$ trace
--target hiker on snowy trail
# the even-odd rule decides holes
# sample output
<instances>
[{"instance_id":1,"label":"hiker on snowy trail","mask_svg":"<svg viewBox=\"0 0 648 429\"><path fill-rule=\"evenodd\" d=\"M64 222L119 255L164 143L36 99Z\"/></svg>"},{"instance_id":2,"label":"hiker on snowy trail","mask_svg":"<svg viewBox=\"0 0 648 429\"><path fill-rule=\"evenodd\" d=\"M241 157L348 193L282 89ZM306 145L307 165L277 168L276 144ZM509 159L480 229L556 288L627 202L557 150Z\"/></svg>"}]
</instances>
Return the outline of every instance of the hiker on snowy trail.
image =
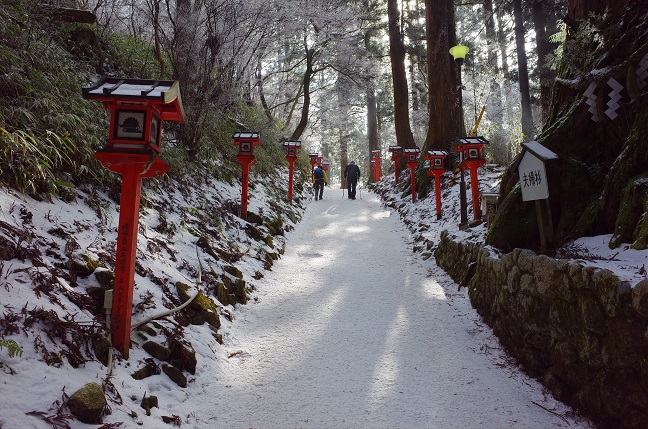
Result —
<instances>
[{"instance_id":1,"label":"hiker on snowy trail","mask_svg":"<svg viewBox=\"0 0 648 429\"><path fill-rule=\"evenodd\" d=\"M360 168L356 165L354 161L351 161L345 169L344 173L344 177L347 182L348 192L348 198L354 200L356 195L356 186L358 181L360 177Z\"/></svg>"},{"instance_id":2,"label":"hiker on snowy trail","mask_svg":"<svg viewBox=\"0 0 648 429\"><path fill-rule=\"evenodd\" d=\"M327 182L326 174L324 170L321 165L318 165L313 172L314 187L315 193L315 201L322 199L324 187Z\"/></svg>"}]
</instances>

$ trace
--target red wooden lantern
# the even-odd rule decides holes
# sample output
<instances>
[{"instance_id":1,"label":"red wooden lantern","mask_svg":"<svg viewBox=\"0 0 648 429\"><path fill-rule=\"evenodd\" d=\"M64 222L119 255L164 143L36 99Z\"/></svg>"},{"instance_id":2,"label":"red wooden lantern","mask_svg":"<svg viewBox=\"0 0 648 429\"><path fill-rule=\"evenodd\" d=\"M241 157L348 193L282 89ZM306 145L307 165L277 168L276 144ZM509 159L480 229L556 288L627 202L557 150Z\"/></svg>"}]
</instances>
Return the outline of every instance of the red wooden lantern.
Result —
<instances>
[{"instance_id":1,"label":"red wooden lantern","mask_svg":"<svg viewBox=\"0 0 648 429\"><path fill-rule=\"evenodd\" d=\"M372 156L374 163L373 167L374 169L374 182L376 182L380 181L381 175L381 150L377 149L379 150L372 150Z\"/></svg>"},{"instance_id":2,"label":"red wooden lantern","mask_svg":"<svg viewBox=\"0 0 648 429\"><path fill-rule=\"evenodd\" d=\"M437 220L442 218L440 178L447 170L448 151L436 151L428 151L425 156L425 160L429 163L428 176L435 176L435 186L436 208Z\"/></svg>"},{"instance_id":3,"label":"red wooden lantern","mask_svg":"<svg viewBox=\"0 0 648 429\"><path fill-rule=\"evenodd\" d=\"M415 168L417 167L420 154L420 148L407 148L403 150L403 151L406 162L406 166L410 169L411 180L412 194L412 201L415 202L416 200L416 187Z\"/></svg>"},{"instance_id":4,"label":"red wooden lantern","mask_svg":"<svg viewBox=\"0 0 648 429\"><path fill-rule=\"evenodd\" d=\"M319 153L309 153L309 157L311 166L312 182L314 179L314 175L313 177L314 171L315 165L316 165L321 162L322 157L321 157Z\"/></svg>"},{"instance_id":5,"label":"red wooden lantern","mask_svg":"<svg viewBox=\"0 0 648 429\"><path fill-rule=\"evenodd\" d=\"M147 177L157 177L168 171L169 166L157 156L160 150L161 132L164 121L184 122L184 116L178 83L174 81L104 77L94 85L82 89L83 98L100 100L110 112L111 117L108 141L105 148L96 152L95 156L107 169L122 175L122 187L115 267L115 274L111 326L112 344L127 358L129 354L134 280L142 178Z\"/></svg>"},{"instance_id":6,"label":"red wooden lantern","mask_svg":"<svg viewBox=\"0 0 648 429\"><path fill-rule=\"evenodd\" d=\"M301 141L287 141L283 143L283 146L286 151L286 159L289 163L289 174L288 195L288 199L292 201L293 189L294 163L297 159L297 153L301 147Z\"/></svg>"},{"instance_id":7,"label":"red wooden lantern","mask_svg":"<svg viewBox=\"0 0 648 429\"><path fill-rule=\"evenodd\" d=\"M484 146L490 142L482 137L461 137L456 141L454 151L460 153L460 167L463 169L469 168L471 176L471 193L473 202L474 220L481 219L481 214L479 200L479 191L477 169L485 163L483 152Z\"/></svg>"},{"instance_id":8,"label":"red wooden lantern","mask_svg":"<svg viewBox=\"0 0 648 429\"><path fill-rule=\"evenodd\" d=\"M402 157L403 154L402 149L400 146L391 146L390 145L389 150L391 153L391 159L394 163L395 181L396 186L398 184L399 176L399 162Z\"/></svg>"},{"instance_id":9,"label":"red wooden lantern","mask_svg":"<svg viewBox=\"0 0 648 429\"><path fill-rule=\"evenodd\" d=\"M233 136L234 143L237 145L239 149L236 158L238 162L242 164L242 188L241 211L241 218L247 221L248 193L249 171L249 166L253 165L257 162L254 156L254 147L260 145L259 132L236 132Z\"/></svg>"}]
</instances>

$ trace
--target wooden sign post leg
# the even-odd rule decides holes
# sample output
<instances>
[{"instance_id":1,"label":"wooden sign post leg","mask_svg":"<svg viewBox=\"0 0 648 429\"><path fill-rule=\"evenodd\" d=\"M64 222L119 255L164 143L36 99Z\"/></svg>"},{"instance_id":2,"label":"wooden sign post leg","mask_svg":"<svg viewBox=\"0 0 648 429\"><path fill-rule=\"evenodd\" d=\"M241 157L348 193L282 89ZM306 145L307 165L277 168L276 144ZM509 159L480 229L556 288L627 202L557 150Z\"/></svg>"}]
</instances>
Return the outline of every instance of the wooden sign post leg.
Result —
<instances>
[{"instance_id":1,"label":"wooden sign post leg","mask_svg":"<svg viewBox=\"0 0 648 429\"><path fill-rule=\"evenodd\" d=\"M554 231L551 213L548 199L540 199L535 201L537 219L539 230L541 247L541 251L545 252L550 249L554 249Z\"/></svg>"}]
</instances>

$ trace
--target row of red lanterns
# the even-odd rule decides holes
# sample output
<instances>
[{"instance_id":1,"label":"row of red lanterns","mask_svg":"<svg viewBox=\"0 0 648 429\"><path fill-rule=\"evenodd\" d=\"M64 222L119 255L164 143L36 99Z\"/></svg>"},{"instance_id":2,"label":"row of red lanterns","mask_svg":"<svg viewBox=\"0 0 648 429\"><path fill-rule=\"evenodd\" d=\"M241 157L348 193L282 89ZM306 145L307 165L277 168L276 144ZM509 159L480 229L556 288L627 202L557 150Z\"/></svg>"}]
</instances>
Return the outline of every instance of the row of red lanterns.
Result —
<instances>
[{"instance_id":1,"label":"row of red lanterns","mask_svg":"<svg viewBox=\"0 0 648 429\"><path fill-rule=\"evenodd\" d=\"M469 170L471 175L471 188L475 220L480 219L479 195L477 169L486 162L482 151L488 141L482 137L474 137L462 137L457 140L454 147L454 152L458 153L460 158L459 168ZM440 182L440 177L449 169L448 151L438 150L426 152L424 160L429 163L428 176L435 176L436 215L439 220L442 216ZM399 146L390 146L389 151L391 152L395 170L395 183L398 184L399 173L398 166L401 158L405 155L405 164L410 170L412 197L412 201L416 202L416 186L415 169L419 164L420 148L408 148L404 149Z\"/></svg>"},{"instance_id":2,"label":"row of red lanterns","mask_svg":"<svg viewBox=\"0 0 648 429\"><path fill-rule=\"evenodd\" d=\"M160 176L169 170L169 165L159 158L163 121L184 122L184 115L178 83L174 81L105 77L93 85L82 90L84 98L100 100L111 114L109 134L106 146L94 154L105 168L122 175L122 186L116 255L114 288L111 325L112 343L127 359L129 352L134 278L142 179ZM479 216L477 168L484 163L483 146L489 142L481 137L461 137L453 149L460 154L460 168L470 170L475 218ZM255 164L254 147L260 145L259 132L238 132L233 135L234 142L238 147L237 161L243 165L241 214L243 219L247 218L247 199L249 167ZM429 175L435 177L437 218L441 218L440 186L439 181L441 175L447 171L447 151L428 151L424 159L430 162ZM398 162L404 155L406 166L411 169L412 187L412 200L416 201L414 170L418 164L420 153L418 148L403 148L392 145L389 149L395 164L395 179L398 184ZM288 141L283 144L290 165L288 199L292 200L292 191L294 164L302 142ZM375 182L380 180L381 150L372 150L372 162ZM321 154L311 152L309 155L312 173L316 164L328 171L329 163L323 163Z\"/></svg>"}]
</instances>

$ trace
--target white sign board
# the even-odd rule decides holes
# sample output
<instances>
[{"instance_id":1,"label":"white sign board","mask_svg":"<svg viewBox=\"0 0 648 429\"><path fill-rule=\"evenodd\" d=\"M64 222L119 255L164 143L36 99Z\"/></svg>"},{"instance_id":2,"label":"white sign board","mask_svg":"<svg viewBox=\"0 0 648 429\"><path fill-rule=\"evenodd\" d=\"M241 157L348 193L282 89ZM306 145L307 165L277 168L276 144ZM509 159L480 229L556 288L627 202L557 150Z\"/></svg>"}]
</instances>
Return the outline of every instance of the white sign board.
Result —
<instances>
[{"instance_id":1,"label":"white sign board","mask_svg":"<svg viewBox=\"0 0 648 429\"><path fill-rule=\"evenodd\" d=\"M523 156L518 168L519 175L523 201L530 201L542 199L547 199L549 195L548 190L548 184L544 162L527 150Z\"/></svg>"}]
</instances>

